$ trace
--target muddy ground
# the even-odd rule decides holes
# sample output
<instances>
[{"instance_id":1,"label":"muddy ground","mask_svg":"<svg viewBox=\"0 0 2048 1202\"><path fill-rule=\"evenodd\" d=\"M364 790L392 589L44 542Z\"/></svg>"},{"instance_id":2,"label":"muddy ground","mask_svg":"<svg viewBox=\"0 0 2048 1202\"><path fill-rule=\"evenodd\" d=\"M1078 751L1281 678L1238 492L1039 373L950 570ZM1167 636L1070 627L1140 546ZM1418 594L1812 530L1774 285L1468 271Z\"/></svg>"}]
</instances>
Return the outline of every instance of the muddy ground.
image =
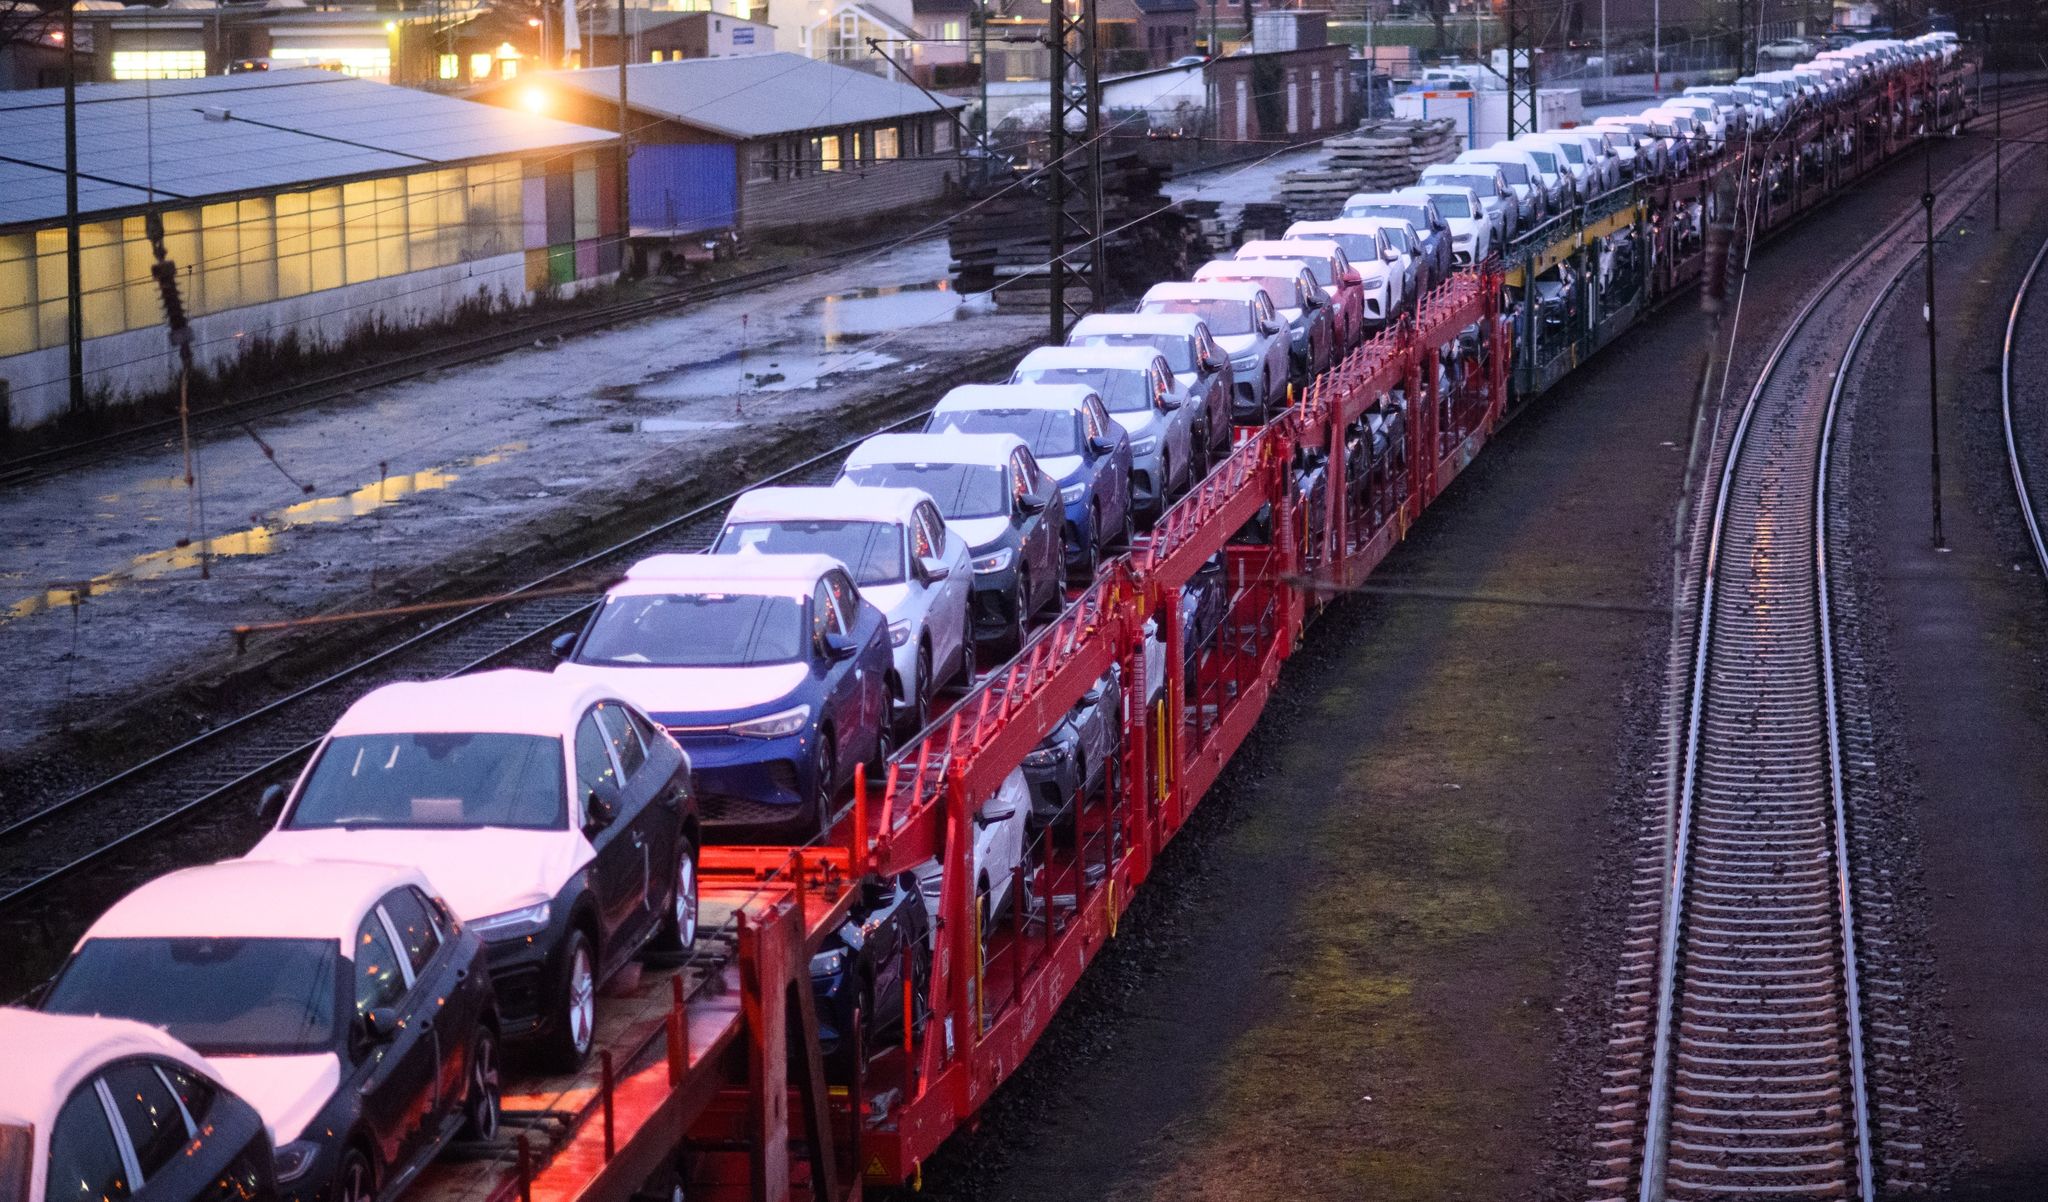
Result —
<instances>
[{"instance_id":1,"label":"muddy ground","mask_svg":"<svg viewBox=\"0 0 2048 1202\"><path fill-rule=\"evenodd\" d=\"M2039 1197L2048 1166L2048 978L2048 761L2048 597L2021 527L1998 416L2000 347L2014 290L2048 230L2048 170L2039 158L2015 166L2004 189L2002 230L1993 231L1988 196L1937 247L1944 551L1932 539L1926 351L1918 269L1888 312L1858 395L1856 482L1869 564L1874 625L1890 664L1880 759L1918 814L1921 877L1917 892L1931 955L1924 974L1940 1008L1930 1035L1951 1053L1941 1070L1956 1128L1946 1134L1957 1156L1944 1197L1991 1201ZM2040 458L2048 449L2048 307L2037 298L2018 337L2021 427L2040 482Z\"/></svg>"}]
</instances>

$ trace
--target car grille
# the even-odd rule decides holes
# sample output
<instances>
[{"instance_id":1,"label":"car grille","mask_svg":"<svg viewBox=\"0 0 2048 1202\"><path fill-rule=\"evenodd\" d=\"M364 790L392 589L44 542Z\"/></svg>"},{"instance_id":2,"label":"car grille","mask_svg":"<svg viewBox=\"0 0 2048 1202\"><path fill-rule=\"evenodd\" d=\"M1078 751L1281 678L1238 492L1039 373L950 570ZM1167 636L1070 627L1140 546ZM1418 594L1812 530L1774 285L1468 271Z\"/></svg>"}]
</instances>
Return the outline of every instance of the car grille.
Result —
<instances>
[{"instance_id":1,"label":"car grille","mask_svg":"<svg viewBox=\"0 0 2048 1202\"><path fill-rule=\"evenodd\" d=\"M700 816L707 825L768 825L787 822L798 816L795 807L771 804L748 798L725 794L711 793L699 797Z\"/></svg>"}]
</instances>

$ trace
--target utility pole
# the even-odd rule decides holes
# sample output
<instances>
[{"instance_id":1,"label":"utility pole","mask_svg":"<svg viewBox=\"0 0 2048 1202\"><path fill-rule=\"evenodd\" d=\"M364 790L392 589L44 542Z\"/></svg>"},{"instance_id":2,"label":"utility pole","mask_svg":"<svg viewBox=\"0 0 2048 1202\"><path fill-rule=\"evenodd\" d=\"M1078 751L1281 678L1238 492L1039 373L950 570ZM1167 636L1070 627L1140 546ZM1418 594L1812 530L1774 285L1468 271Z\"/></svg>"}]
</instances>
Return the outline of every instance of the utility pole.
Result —
<instances>
[{"instance_id":1,"label":"utility pole","mask_svg":"<svg viewBox=\"0 0 2048 1202\"><path fill-rule=\"evenodd\" d=\"M1048 26L1051 73L1051 98L1047 176L1050 207L1048 245L1050 345L1064 345L1071 321L1104 301L1107 267L1100 240L1104 236L1099 109L1100 86L1096 0L1053 0ZM1085 249L1089 270L1085 280L1089 296L1084 304L1069 299L1069 285L1077 283L1069 249ZM1068 146L1071 131L1083 140L1078 150ZM1069 131L1068 121L1079 116L1079 130ZM1079 197L1082 203L1077 213L1068 198Z\"/></svg>"},{"instance_id":2,"label":"utility pole","mask_svg":"<svg viewBox=\"0 0 2048 1202\"><path fill-rule=\"evenodd\" d=\"M1922 199L1925 221L1925 298L1923 312L1926 330L1929 398L1931 487L1933 540L1936 550L1946 550L1942 518L1942 498L1935 306L1935 250L1934 195L1932 190L1931 163L1932 134L1930 130L1923 144L1924 189Z\"/></svg>"},{"instance_id":3,"label":"utility pole","mask_svg":"<svg viewBox=\"0 0 2048 1202\"><path fill-rule=\"evenodd\" d=\"M618 56L617 113L618 137L616 188L616 200L619 217L621 242L620 253L622 275L631 270L630 255L631 220L629 176L630 148L630 129L628 99L628 64L633 55L633 42L628 32L626 0L618 0L616 10L617 19L616 44Z\"/></svg>"},{"instance_id":4,"label":"utility pole","mask_svg":"<svg viewBox=\"0 0 2048 1202\"><path fill-rule=\"evenodd\" d=\"M75 32L74 2L63 0L64 118L67 278L67 342L70 410L76 416L84 413L86 402L83 357L81 238L77 122Z\"/></svg>"},{"instance_id":5,"label":"utility pole","mask_svg":"<svg viewBox=\"0 0 2048 1202\"><path fill-rule=\"evenodd\" d=\"M1653 0L1652 7L1653 35L1652 57L1653 75L1653 99L1661 96L1661 0Z\"/></svg>"},{"instance_id":6,"label":"utility pole","mask_svg":"<svg viewBox=\"0 0 2048 1202\"><path fill-rule=\"evenodd\" d=\"M1611 56L1608 39L1607 10L1607 0L1601 0L1600 13L1600 31L1602 54L1602 101L1611 99Z\"/></svg>"}]
</instances>

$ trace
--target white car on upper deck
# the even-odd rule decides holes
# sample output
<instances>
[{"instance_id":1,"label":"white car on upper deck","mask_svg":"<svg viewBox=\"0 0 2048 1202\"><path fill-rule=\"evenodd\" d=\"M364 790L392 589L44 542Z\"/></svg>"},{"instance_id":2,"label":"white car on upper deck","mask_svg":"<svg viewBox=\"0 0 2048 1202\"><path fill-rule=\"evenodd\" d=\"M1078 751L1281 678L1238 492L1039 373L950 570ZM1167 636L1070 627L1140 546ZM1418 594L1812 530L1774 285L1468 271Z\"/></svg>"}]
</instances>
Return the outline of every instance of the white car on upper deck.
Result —
<instances>
[{"instance_id":1,"label":"white car on upper deck","mask_svg":"<svg viewBox=\"0 0 2048 1202\"><path fill-rule=\"evenodd\" d=\"M865 600L883 612L895 666L892 700L903 735L922 728L937 690L947 682L972 683L975 657L969 611L973 577L967 540L950 530L931 496L918 489L840 485L816 487L767 487L750 490L737 498L711 551L714 555L746 553L830 555L848 567Z\"/></svg>"}]
</instances>

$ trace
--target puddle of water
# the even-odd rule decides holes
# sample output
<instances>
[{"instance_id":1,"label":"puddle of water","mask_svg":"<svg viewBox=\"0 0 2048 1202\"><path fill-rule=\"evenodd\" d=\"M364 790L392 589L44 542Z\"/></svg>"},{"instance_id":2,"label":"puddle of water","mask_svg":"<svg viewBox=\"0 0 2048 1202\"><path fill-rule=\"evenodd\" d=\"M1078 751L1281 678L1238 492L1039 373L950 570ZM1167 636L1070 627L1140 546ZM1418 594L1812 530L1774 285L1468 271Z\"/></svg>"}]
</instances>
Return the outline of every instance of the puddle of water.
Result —
<instances>
[{"instance_id":1,"label":"puddle of water","mask_svg":"<svg viewBox=\"0 0 2048 1202\"><path fill-rule=\"evenodd\" d=\"M753 350L743 357L737 351L723 357L664 373L633 388L637 400L696 400L726 398L740 400L752 395L816 388L833 377L851 372L873 371L897 363L895 358L873 351L808 352L786 347L773 347Z\"/></svg>"},{"instance_id":2,"label":"puddle of water","mask_svg":"<svg viewBox=\"0 0 2048 1202\"><path fill-rule=\"evenodd\" d=\"M172 547L135 556L125 568L97 576L79 585L52 587L17 601L0 612L0 623L13 621L110 593L133 582L157 579L199 567L201 561L270 554L279 548L278 535L298 526L335 523L370 514L416 494L444 489L461 478L461 471L489 466L528 448L525 443L511 443L457 462L373 481L345 494L310 499L286 507L258 526L214 536L182 547Z\"/></svg>"},{"instance_id":3,"label":"puddle of water","mask_svg":"<svg viewBox=\"0 0 2048 1202\"><path fill-rule=\"evenodd\" d=\"M701 420L667 417L647 418L637 423L637 431L647 433L680 433L725 430L738 428L745 424L737 421Z\"/></svg>"},{"instance_id":4,"label":"puddle of water","mask_svg":"<svg viewBox=\"0 0 2048 1202\"><path fill-rule=\"evenodd\" d=\"M996 311L992 299L982 296L967 297L954 289L949 279L929 283L862 288L828 295L815 302L827 346L919 325L966 319Z\"/></svg>"}]
</instances>

